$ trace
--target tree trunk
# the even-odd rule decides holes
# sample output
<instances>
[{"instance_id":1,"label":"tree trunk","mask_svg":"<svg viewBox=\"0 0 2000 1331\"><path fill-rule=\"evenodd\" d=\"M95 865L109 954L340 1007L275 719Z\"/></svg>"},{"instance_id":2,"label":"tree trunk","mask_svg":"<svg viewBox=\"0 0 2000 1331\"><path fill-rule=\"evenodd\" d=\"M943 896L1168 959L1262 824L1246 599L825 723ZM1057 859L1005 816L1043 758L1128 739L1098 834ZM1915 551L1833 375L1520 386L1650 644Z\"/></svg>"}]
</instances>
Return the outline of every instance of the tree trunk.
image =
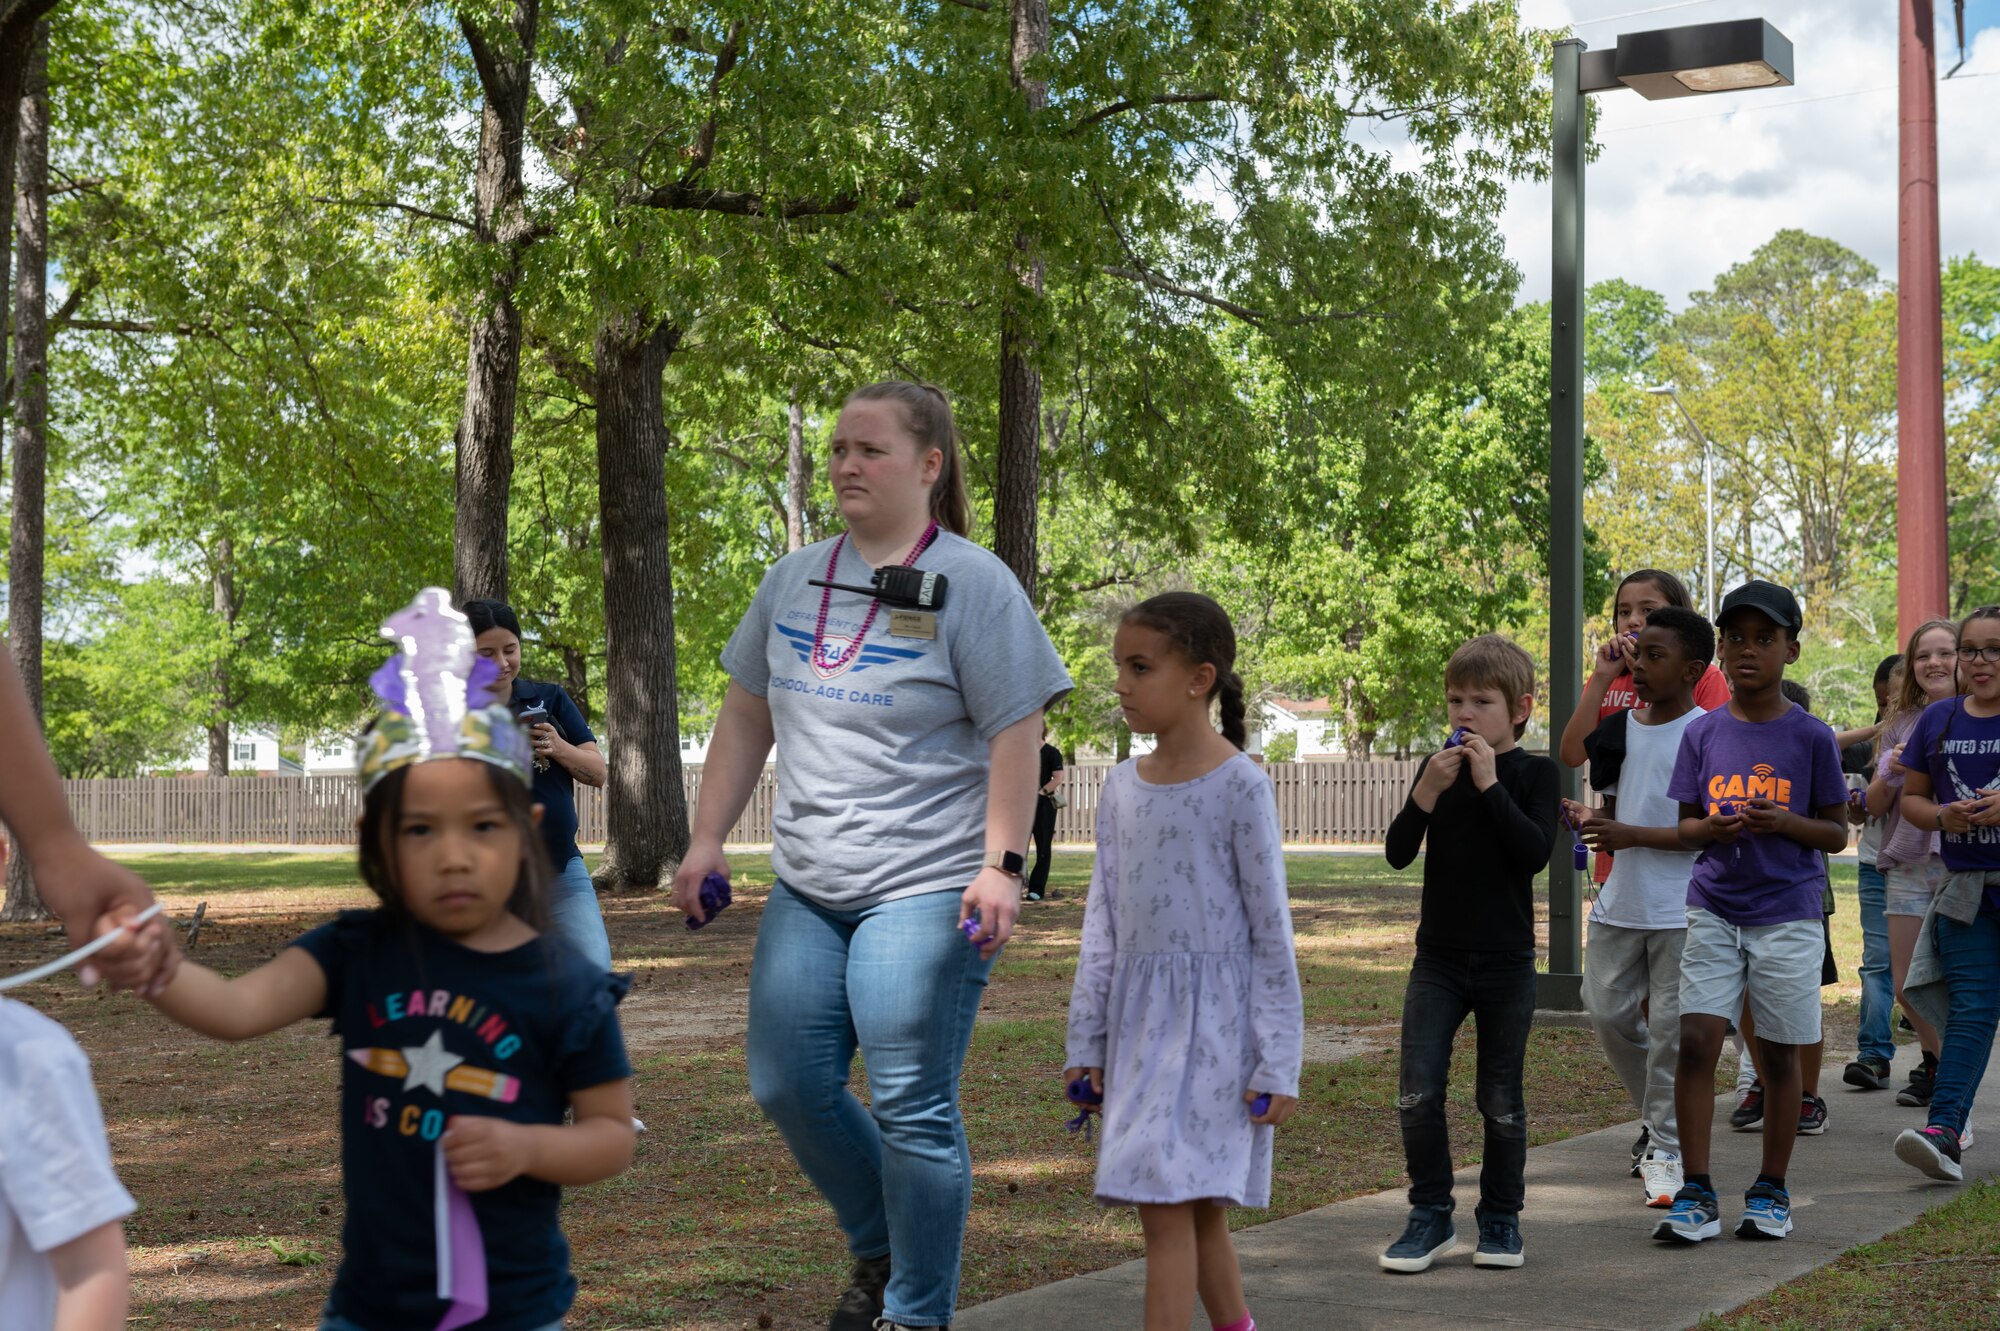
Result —
<instances>
[{"instance_id":1,"label":"tree trunk","mask_svg":"<svg viewBox=\"0 0 2000 1331\"><path fill-rule=\"evenodd\" d=\"M49 109L47 81L48 23L36 24L17 101L18 146L17 191L14 212L18 233L14 323L15 373L11 531L9 556L8 619L10 644L27 696L39 723L43 705L42 645L44 586L44 518L47 448L47 209ZM5 899L0 918L11 921L44 919L49 915L36 890L25 855L9 856Z\"/></svg>"},{"instance_id":2,"label":"tree trunk","mask_svg":"<svg viewBox=\"0 0 2000 1331\"><path fill-rule=\"evenodd\" d=\"M1042 389L1029 310L1041 300L1045 268L1027 231L1018 231L1014 239L1013 281L1001 310L998 422L994 499L994 552L1016 575L1032 603L1036 598L1038 567L1038 523ZM1010 76L1032 118L1047 105L1047 83L1028 74L1028 64L1049 51L1050 23L1047 0L1011 0Z\"/></svg>"},{"instance_id":3,"label":"tree trunk","mask_svg":"<svg viewBox=\"0 0 2000 1331\"><path fill-rule=\"evenodd\" d=\"M233 573L233 540L225 536L217 541L212 560L211 575L213 611L224 628L225 646L217 658L211 677L213 708L206 732L208 741L207 774L211 777L227 777L230 771L231 713L233 706L233 672L234 628L239 608Z\"/></svg>"},{"instance_id":4,"label":"tree trunk","mask_svg":"<svg viewBox=\"0 0 2000 1331\"><path fill-rule=\"evenodd\" d=\"M787 552L801 550L807 543L805 529L805 510L810 472L810 466L805 446L802 407L795 388L789 400L786 501Z\"/></svg>"},{"instance_id":5,"label":"tree trunk","mask_svg":"<svg viewBox=\"0 0 2000 1331\"><path fill-rule=\"evenodd\" d=\"M566 645L559 648L564 664L566 690L587 723L590 721L588 662L585 653Z\"/></svg>"},{"instance_id":6,"label":"tree trunk","mask_svg":"<svg viewBox=\"0 0 2000 1331\"><path fill-rule=\"evenodd\" d=\"M483 91L481 130L475 172L475 230L480 243L496 249L482 302L470 334L463 408L455 439L454 595L459 602L483 596L505 600L508 593L508 516L523 323L513 298L533 229L524 209L523 148L539 0L516 0L506 29L491 34L468 14L459 15L460 28L471 51Z\"/></svg>"},{"instance_id":7,"label":"tree trunk","mask_svg":"<svg viewBox=\"0 0 2000 1331\"><path fill-rule=\"evenodd\" d=\"M11 256L13 239L16 162L22 96L42 17L52 10L57 0L0 0L0 293L12 290ZM11 336L10 329L11 302L0 297L0 384L7 380Z\"/></svg>"},{"instance_id":8,"label":"tree trunk","mask_svg":"<svg viewBox=\"0 0 2000 1331\"><path fill-rule=\"evenodd\" d=\"M662 374L682 332L669 324L653 326L629 312L606 321L595 341L595 390L606 644L607 848L594 876L601 887L653 889L678 866L691 838L680 756L664 455L669 442L663 415Z\"/></svg>"}]
</instances>

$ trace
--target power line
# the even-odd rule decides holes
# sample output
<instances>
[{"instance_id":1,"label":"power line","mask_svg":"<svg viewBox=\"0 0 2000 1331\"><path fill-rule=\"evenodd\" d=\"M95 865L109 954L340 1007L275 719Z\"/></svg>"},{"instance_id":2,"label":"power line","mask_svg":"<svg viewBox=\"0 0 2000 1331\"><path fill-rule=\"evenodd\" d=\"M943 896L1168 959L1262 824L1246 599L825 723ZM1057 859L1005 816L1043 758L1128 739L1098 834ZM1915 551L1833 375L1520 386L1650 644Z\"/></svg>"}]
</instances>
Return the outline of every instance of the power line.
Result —
<instances>
[{"instance_id":1,"label":"power line","mask_svg":"<svg viewBox=\"0 0 2000 1331\"><path fill-rule=\"evenodd\" d=\"M1597 25L1642 16L1714 3L1716 0L1678 0L1672 3L1575 22L1571 26L1577 28Z\"/></svg>"},{"instance_id":2,"label":"power line","mask_svg":"<svg viewBox=\"0 0 2000 1331\"><path fill-rule=\"evenodd\" d=\"M1863 96L1896 89L1897 84L1886 84L1813 97L1791 99L1780 102L1764 102L1749 106L1697 116L1683 117L1671 120L1643 122L1599 130L1600 134L1611 134L1680 125L1763 112L1771 112L1815 103ZM1970 79L1996 76L2000 71L1959 75L1951 81L1955 83Z\"/></svg>"}]
</instances>

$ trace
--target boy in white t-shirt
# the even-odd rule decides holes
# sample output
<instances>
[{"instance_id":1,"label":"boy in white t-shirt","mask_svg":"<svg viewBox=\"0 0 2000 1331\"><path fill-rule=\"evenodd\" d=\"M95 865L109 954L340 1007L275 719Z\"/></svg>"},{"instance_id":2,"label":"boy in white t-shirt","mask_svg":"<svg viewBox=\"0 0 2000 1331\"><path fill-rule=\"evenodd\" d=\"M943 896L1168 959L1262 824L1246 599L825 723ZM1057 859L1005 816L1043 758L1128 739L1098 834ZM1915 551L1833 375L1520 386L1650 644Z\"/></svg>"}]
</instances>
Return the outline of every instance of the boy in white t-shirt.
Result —
<instances>
[{"instance_id":1,"label":"boy in white t-shirt","mask_svg":"<svg viewBox=\"0 0 2000 1331\"><path fill-rule=\"evenodd\" d=\"M1632 1173L1644 1181L1646 1206L1668 1207L1683 1183L1674 1097L1680 1022L1679 998L1681 954L1686 935L1688 886L1696 856L1679 842L1679 804L1666 794L1683 732L1702 713L1692 694L1715 656L1715 634L1707 619L1689 609L1669 607L1652 611L1639 635L1630 675L1640 706L1605 718L1589 743L1592 785L1608 798L1599 815L1571 805L1583 842L1614 853L1611 871L1590 912L1582 998L1609 1061L1625 1085L1642 1121L1642 1146L1635 1149Z\"/></svg>"},{"instance_id":2,"label":"boy in white t-shirt","mask_svg":"<svg viewBox=\"0 0 2000 1331\"><path fill-rule=\"evenodd\" d=\"M135 1205L114 1172L104 1125L86 1057L66 1029L23 1004L0 997L0 1327L8 1331L121 1331L126 1323L129 1283L122 1221Z\"/></svg>"}]
</instances>

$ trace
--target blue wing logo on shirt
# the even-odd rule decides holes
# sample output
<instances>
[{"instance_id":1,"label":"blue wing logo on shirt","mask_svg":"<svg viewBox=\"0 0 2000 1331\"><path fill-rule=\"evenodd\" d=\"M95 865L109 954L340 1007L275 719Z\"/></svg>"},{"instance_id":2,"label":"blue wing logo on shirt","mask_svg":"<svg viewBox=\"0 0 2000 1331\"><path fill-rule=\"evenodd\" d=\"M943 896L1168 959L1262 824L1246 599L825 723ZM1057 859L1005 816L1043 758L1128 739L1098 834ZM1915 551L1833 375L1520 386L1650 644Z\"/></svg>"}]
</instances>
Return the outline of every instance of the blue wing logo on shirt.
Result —
<instances>
[{"instance_id":1,"label":"blue wing logo on shirt","mask_svg":"<svg viewBox=\"0 0 2000 1331\"><path fill-rule=\"evenodd\" d=\"M810 666L820 679L829 680L849 672L860 673L874 666L921 659L923 651L893 647L878 643L864 643L859 652L843 664L841 658L847 654L854 640L850 637L827 635L821 642L817 660L814 654L814 635L810 632L776 624L777 631L787 639L801 662Z\"/></svg>"}]
</instances>

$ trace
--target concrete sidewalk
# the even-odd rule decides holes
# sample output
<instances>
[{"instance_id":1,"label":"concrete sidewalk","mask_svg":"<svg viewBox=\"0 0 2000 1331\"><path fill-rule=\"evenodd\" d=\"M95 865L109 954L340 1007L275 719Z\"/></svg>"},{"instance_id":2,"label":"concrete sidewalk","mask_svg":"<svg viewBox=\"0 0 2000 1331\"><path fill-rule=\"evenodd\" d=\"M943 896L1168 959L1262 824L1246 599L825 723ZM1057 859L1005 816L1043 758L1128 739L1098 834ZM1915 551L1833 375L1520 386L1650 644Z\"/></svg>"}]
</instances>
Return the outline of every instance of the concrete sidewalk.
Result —
<instances>
[{"instance_id":1,"label":"concrete sidewalk","mask_svg":"<svg viewBox=\"0 0 2000 1331\"><path fill-rule=\"evenodd\" d=\"M1748 1242L1732 1237L1744 1190L1756 1176L1760 1138L1727 1129L1733 1096L1718 1100L1713 1169L1722 1203L1724 1237L1688 1248L1657 1243L1648 1236L1665 1211L1647 1209L1627 1170L1636 1125L1622 1126L1532 1149L1527 1164L1527 1208L1522 1217L1526 1266L1515 1270L1476 1269L1470 1262L1476 1238L1477 1169L1457 1174L1459 1245L1423 1275L1395 1275L1379 1270L1376 1256L1400 1234L1408 1206L1401 1190L1358 1198L1238 1232L1236 1237L1252 1312L1261 1331L1412 1331L1538 1327L1644 1331L1690 1328L1706 1313L1727 1311L1817 1267L1852 1246L1877 1239L1960 1194L1958 1186L1930 1181L1892 1156L1897 1133L1923 1124L1925 1110L1896 1106L1893 1091L1858 1092L1839 1083L1841 1065L1830 1052L1822 1089L1831 1109L1827 1135L1799 1140L1788 1175L1796 1232L1783 1242ZM1050 1331L1136 1327L1141 1319L1144 1263L1135 1262L999 1299L959 1314L953 1331L1030 1327ZM1971 1121L1982 1136L1964 1160L1968 1181L2000 1172L2000 1093L1989 1076ZM1902 1085L1916 1048L1907 1046L1893 1085Z\"/></svg>"}]
</instances>

